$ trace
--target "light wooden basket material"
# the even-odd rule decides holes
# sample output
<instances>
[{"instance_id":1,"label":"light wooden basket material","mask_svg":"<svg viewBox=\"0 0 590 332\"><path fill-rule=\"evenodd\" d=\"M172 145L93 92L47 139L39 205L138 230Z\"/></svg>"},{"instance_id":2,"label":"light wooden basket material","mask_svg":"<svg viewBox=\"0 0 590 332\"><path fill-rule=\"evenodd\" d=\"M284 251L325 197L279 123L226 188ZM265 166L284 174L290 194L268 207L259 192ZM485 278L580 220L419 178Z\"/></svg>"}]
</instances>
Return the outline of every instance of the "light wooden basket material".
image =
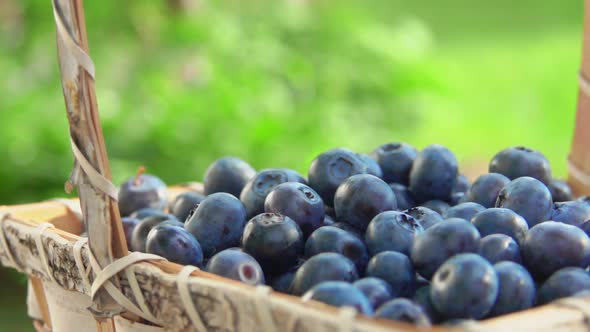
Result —
<instances>
[{"instance_id":1,"label":"light wooden basket material","mask_svg":"<svg viewBox=\"0 0 590 332\"><path fill-rule=\"evenodd\" d=\"M88 55L88 44L81 0L52 0L57 32L57 43L63 88L75 161L74 170L65 190L77 187L80 200L57 200L26 205L0 207L0 262L29 276L30 293L28 299L29 313L39 331L209 331L423 331L411 325L362 317L350 308L336 308L312 301L304 302L299 298L275 292L265 286L254 287L207 273L192 267L185 267L165 261L153 256L128 252L124 238L116 198L116 189L110 181L110 170L99 119L94 87L94 67ZM590 327L590 299L569 298L541 307L489 320L452 327L432 327L430 331L588 331ZM590 120L590 62L590 0L586 0L584 44L576 127L569 162L569 181L577 194L590 194L590 155L587 151L590 134L585 128ZM172 196L187 190L199 190L198 185L170 188ZM88 231L88 239L79 236L83 228Z\"/></svg>"}]
</instances>

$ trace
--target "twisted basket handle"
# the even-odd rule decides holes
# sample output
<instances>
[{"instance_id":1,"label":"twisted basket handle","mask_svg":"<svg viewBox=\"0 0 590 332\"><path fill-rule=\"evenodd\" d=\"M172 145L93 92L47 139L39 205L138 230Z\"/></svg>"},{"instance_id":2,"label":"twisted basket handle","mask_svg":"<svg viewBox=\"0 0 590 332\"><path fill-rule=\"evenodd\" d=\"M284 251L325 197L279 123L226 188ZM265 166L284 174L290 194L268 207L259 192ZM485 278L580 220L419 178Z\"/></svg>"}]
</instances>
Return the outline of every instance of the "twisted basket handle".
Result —
<instances>
[{"instance_id":1,"label":"twisted basket handle","mask_svg":"<svg viewBox=\"0 0 590 332\"><path fill-rule=\"evenodd\" d=\"M75 158L74 169L66 186L66 191L71 191L75 185L79 193L83 217L89 239L89 245L100 266L105 267L116 259L128 254L117 202L117 192L111 181L111 173L98 112L94 82L94 66L88 54L88 45L82 0L52 0L53 11L56 25L58 54L62 85L70 131L72 150ZM123 308L102 289L98 294L91 309L95 317L104 318L110 317L121 312ZM118 285L117 280L113 279L114 284Z\"/></svg>"},{"instance_id":2,"label":"twisted basket handle","mask_svg":"<svg viewBox=\"0 0 590 332\"><path fill-rule=\"evenodd\" d=\"M577 110L573 140L570 154L568 160L568 181L576 195L590 195L590 0L585 0L584 29L583 37L582 58L581 69L579 75L579 86Z\"/></svg>"}]
</instances>

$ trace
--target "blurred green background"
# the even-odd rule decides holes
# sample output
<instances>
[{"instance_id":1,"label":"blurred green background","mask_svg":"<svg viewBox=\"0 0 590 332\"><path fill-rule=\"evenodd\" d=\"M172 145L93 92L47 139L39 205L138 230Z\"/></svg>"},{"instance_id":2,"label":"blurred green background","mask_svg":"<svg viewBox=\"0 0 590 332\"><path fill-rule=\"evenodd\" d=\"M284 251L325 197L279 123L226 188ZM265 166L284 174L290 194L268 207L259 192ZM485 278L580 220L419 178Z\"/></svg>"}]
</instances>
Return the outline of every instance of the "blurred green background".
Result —
<instances>
[{"instance_id":1,"label":"blurred green background","mask_svg":"<svg viewBox=\"0 0 590 332\"><path fill-rule=\"evenodd\" d=\"M199 179L210 162L223 155L237 155L258 168L277 166L294 168L304 173L311 160L321 151L338 145L365 152L386 141L406 141L420 148L431 143L445 144L456 153L466 173L472 176L485 171L492 154L509 145L527 145L545 152L557 176L565 177L565 159L569 150L574 121L582 31L583 1L498 0L491 2L459 0L425 1L372 0L368 1L289 0L207 1L124 1L106 0L85 2L91 53L97 68L97 94L115 181L121 182L143 164L170 184ZM65 195L62 188L72 166L67 136L67 125L56 57L54 24L49 0L0 0L0 204L10 204L34 201ZM32 329L24 311L23 279L5 269L0 270L0 331L28 331Z\"/></svg>"}]
</instances>

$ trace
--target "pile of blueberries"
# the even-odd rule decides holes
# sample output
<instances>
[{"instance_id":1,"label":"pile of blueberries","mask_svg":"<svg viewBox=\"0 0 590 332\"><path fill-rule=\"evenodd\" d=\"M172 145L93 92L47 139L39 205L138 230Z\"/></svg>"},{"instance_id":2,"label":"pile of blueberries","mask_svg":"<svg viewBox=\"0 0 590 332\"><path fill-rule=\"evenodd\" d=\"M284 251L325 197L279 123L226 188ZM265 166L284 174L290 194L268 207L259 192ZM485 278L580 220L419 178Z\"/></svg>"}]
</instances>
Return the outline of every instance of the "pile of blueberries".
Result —
<instances>
[{"instance_id":1,"label":"pile of blueberries","mask_svg":"<svg viewBox=\"0 0 590 332\"><path fill-rule=\"evenodd\" d=\"M422 326L488 318L518 311L570 296L588 296L590 292L590 275L587 270L590 262L590 197L575 199L567 184L552 177L550 164L541 152L523 147L506 148L494 156L489 165L489 173L479 176L472 184L459 172L456 158L451 151L441 145L430 145L420 151L405 143L389 143L376 148L369 156L338 147L322 153L312 162L306 179L295 171L283 168L255 170L246 162L234 157L220 158L208 168L203 180L204 193L188 192L179 195L169 205L166 185L155 176L140 174L124 183L120 189L119 205L130 250L156 254L176 263L194 265L212 273L253 285L266 284L278 291L338 306L351 306L368 316L413 323Z\"/></svg>"}]
</instances>

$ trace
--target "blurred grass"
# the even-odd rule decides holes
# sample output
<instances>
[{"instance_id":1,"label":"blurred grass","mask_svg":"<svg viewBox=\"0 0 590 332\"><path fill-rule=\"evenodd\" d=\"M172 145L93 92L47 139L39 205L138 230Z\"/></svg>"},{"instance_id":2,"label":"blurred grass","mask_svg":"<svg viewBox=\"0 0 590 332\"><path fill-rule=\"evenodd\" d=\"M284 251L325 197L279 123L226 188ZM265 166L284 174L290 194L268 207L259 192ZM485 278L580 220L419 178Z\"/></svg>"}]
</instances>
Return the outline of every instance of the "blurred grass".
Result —
<instances>
[{"instance_id":1,"label":"blurred grass","mask_svg":"<svg viewBox=\"0 0 590 332\"><path fill-rule=\"evenodd\" d=\"M436 142L451 147L470 174L482 172L493 154L506 146L521 144L536 148L547 154L557 176L565 177L565 159L569 150L575 112L577 71L580 60L582 23L582 1L558 2L533 0L482 2L461 0L433 1L307 1L303 0L199 1L182 12L171 10L165 1L120 1L106 0L85 2L91 53L97 65L97 93L115 181L120 182L142 164L171 183L200 179L210 161L227 154L239 156L259 168L277 166L291 167L305 173L311 159L324 149L341 145L365 152L386 141L403 140L420 147ZM42 0L0 0L0 115L0 202L7 204L40 200L64 194L62 189L72 164L67 138L67 129L56 58L54 29L49 2ZM21 307L0 304L2 325L29 328ZM16 280L2 276L2 303L24 303L24 296L12 301Z\"/></svg>"}]
</instances>

